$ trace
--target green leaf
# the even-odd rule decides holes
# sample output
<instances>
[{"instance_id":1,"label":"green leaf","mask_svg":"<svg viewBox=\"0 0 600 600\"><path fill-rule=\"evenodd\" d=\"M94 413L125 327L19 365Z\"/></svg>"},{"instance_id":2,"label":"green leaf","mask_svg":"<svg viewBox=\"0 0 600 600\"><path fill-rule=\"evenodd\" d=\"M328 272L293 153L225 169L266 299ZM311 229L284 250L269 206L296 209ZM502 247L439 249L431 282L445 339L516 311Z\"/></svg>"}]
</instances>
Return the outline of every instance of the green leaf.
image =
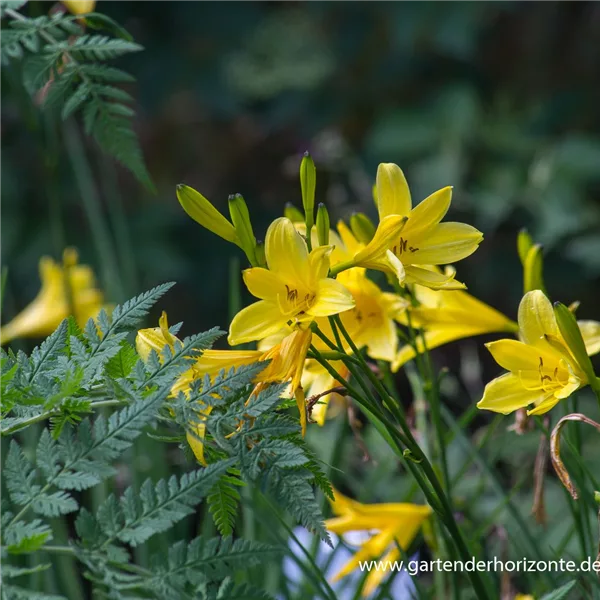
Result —
<instances>
[{"instance_id":1,"label":"green leaf","mask_svg":"<svg viewBox=\"0 0 600 600\"><path fill-rule=\"evenodd\" d=\"M121 541L134 546L138 545L153 535L168 529L174 524L193 512L193 508L198 504L224 472L232 466L233 460L225 460L202 469L184 475L178 480L176 476L172 476L169 480L160 480L157 484L153 484L150 480L146 480L139 491L139 504L135 492L130 488L124 493L121 503L122 512L124 516L124 527L120 529L116 535ZM99 519L100 526L104 528L103 522Z\"/></svg>"},{"instance_id":2,"label":"green leaf","mask_svg":"<svg viewBox=\"0 0 600 600\"><path fill-rule=\"evenodd\" d=\"M577 584L577 580L574 580L541 597L540 600L561 600L567 597L570 591L574 589Z\"/></svg>"},{"instance_id":3,"label":"green leaf","mask_svg":"<svg viewBox=\"0 0 600 600\"><path fill-rule=\"evenodd\" d=\"M11 554L20 554L33 552L37 550L47 542L52 539L52 533L50 527L38 519L29 522L19 521L10 524L5 528L3 528L3 544L7 547L7 551Z\"/></svg>"},{"instance_id":4,"label":"green leaf","mask_svg":"<svg viewBox=\"0 0 600 600\"><path fill-rule=\"evenodd\" d=\"M239 471L230 469L229 474L222 475L209 492L207 496L207 503L214 522L217 529L222 536L228 536L232 534L235 521L237 514L237 508L241 498L237 488L246 484L238 477Z\"/></svg>"},{"instance_id":5,"label":"green leaf","mask_svg":"<svg viewBox=\"0 0 600 600\"><path fill-rule=\"evenodd\" d=\"M85 15L85 24L91 29L106 31L126 41L133 41L133 38L129 32L115 21L106 15L94 12Z\"/></svg>"},{"instance_id":6,"label":"green leaf","mask_svg":"<svg viewBox=\"0 0 600 600\"><path fill-rule=\"evenodd\" d=\"M123 343L118 353L110 359L107 362L105 366L105 375L113 379L119 379L128 377L139 358L133 346L127 343Z\"/></svg>"}]
</instances>

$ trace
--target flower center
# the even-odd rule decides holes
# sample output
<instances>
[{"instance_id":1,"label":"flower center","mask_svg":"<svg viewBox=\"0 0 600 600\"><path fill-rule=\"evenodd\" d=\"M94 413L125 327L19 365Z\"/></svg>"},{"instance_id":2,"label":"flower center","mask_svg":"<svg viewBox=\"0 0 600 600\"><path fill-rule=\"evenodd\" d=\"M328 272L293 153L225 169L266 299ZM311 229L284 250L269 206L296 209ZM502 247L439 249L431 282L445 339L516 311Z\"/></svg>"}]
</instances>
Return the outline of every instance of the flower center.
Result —
<instances>
[{"instance_id":1,"label":"flower center","mask_svg":"<svg viewBox=\"0 0 600 600\"><path fill-rule=\"evenodd\" d=\"M391 250L397 257L401 257L404 253L413 253L419 250L419 248L414 246L410 245L409 240L404 238L405 237L400 237L398 242L392 246Z\"/></svg>"},{"instance_id":2,"label":"flower center","mask_svg":"<svg viewBox=\"0 0 600 600\"><path fill-rule=\"evenodd\" d=\"M280 293L277 297L279 308L282 314L283 315L289 318L297 317L303 315L313 305L316 295L312 293L303 291L285 284L285 294Z\"/></svg>"}]
</instances>

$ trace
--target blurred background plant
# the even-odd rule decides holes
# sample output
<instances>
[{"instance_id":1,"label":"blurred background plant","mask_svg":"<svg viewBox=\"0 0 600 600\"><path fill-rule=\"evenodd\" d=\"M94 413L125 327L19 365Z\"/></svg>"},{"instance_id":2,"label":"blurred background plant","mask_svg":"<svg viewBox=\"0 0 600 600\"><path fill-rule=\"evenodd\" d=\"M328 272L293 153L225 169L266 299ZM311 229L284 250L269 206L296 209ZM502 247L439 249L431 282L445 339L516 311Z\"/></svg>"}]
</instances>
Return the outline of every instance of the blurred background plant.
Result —
<instances>
[{"instance_id":1,"label":"blurred background plant","mask_svg":"<svg viewBox=\"0 0 600 600\"><path fill-rule=\"evenodd\" d=\"M486 237L478 252L460 265L460 277L472 293L514 319L523 288L515 238L524 225L545 248L545 283L553 300L582 302L579 318L596 318L600 288L600 60L600 7L599 3L457 2L341 3L252 2L236 3L174 2L100 2L97 9L123 25L146 50L123 56L113 63L137 79L122 86L135 98L135 126L155 191L143 186L79 132L74 122L38 109L13 63L2 69L2 257L7 270L2 322L14 317L38 292L37 263L43 254L59 259L66 245L78 247L82 262L94 266L109 302L119 302L168 279L180 282L156 311L166 309L189 333L227 324L239 301L235 248L203 231L181 211L174 192L180 181L197 188L225 213L228 194L242 193L250 205L257 237L262 237L269 221L282 214L286 202L301 206L297 171L302 151L309 149L318 167L317 201L326 201L333 222L358 210L374 215L371 188L378 162L394 161L404 168L416 201L448 183L454 186L452 219L474 224ZM479 414L465 434L460 427L449 449L450 462L457 465L457 510L469 509L466 526L475 538L492 530L502 548L505 525L512 541L526 520L533 533L510 551L531 550L531 542L566 551L575 540L568 521L558 519L569 501L552 479L547 488L548 529L530 523L531 479L538 435L515 436L506 418L492 421ZM330 455L333 481L363 502L405 497L411 486L376 432L367 427L363 435L370 461L352 435L343 435L343 420L309 432L323 459ZM499 373L480 339L449 345L433 352L436 364L451 368L441 384L450 421L479 401L484 383ZM589 457L600 453L597 437L582 429L574 439ZM30 16L48 14L49 2L30 2L22 11ZM153 469L152 458L138 453L133 467L146 475ZM472 449L486 439L485 457L473 459ZM400 391L409 393L408 380L399 375ZM17 346L28 350L34 345L22 340Z\"/></svg>"}]
</instances>

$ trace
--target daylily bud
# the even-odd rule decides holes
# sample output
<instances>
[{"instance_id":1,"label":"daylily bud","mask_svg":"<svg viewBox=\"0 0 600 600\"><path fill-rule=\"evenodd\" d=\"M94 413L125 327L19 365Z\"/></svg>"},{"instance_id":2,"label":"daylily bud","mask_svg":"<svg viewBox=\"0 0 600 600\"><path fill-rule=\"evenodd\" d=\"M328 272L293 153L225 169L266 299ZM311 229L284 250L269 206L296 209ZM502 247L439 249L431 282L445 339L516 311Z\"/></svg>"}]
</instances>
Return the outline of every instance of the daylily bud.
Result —
<instances>
[{"instance_id":1,"label":"daylily bud","mask_svg":"<svg viewBox=\"0 0 600 600\"><path fill-rule=\"evenodd\" d=\"M524 293L538 289L545 292L545 288L543 280L543 267L542 246L538 244L530 246L523 264L524 288Z\"/></svg>"},{"instance_id":2,"label":"daylily bud","mask_svg":"<svg viewBox=\"0 0 600 600\"><path fill-rule=\"evenodd\" d=\"M305 217L307 229L311 229L314 224L314 209L316 182L316 170L314 162L309 153L305 151L300 167L300 178L303 206L305 213Z\"/></svg>"},{"instance_id":3,"label":"daylily bud","mask_svg":"<svg viewBox=\"0 0 600 600\"><path fill-rule=\"evenodd\" d=\"M292 203L287 203L284 210L284 216L294 223L299 222L304 222L304 217L301 211L295 207Z\"/></svg>"},{"instance_id":4,"label":"daylily bud","mask_svg":"<svg viewBox=\"0 0 600 600\"><path fill-rule=\"evenodd\" d=\"M266 268L267 264L265 250L265 245L263 241L258 241L255 248L255 255L258 266Z\"/></svg>"},{"instance_id":5,"label":"daylily bud","mask_svg":"<svg viewBox=\"0 0 600 600\"><path fill-rule=\"evenodd\" d=\"M356 239L362 243L367 244L373 239L376 230L375 226L368 216L363 213L354 213L350 219L350 227Z\"/></svg>"},{"instance_id":6,"label":"daylily bud","mask_svg":"<svg viewBox=\"0 0 600 600\"><path fill-rule=\"evenodd\" d=\"M317 230L318 241L320 246L325 246L329 244L329 239L330 221L327 209L323 203L320 203L318 206L316 222Z\"/></svg>"},{"instance_id":7,"label":"daylily bud","mask_svg":"<svg viewBox=\"0 0 600 600\"><path fill-rule=\"evenodd\" d=\"M244 251L248 259L252 266L257 266L255 256L256 240L254 236L249 213L246 203L242 195L237 194L229 196L229 205L230 215L241 247Z\"/></svg>"},{"instance_id":8,"label":"daylily bud","mask_svg":"<svg viewBox=\"0 0 600 600\"><path fill-rule=\"evenodd\" d=\"M236 244L241 247L240 241L233 225L201 194L192 188L180 183L177 187L177 197L181 205L187 214L198 223L210 231L228 241Z\"/></svg>"},{"instance_id":9,"label":"daylily bud","mask_svg":"<svg viewBox=\"0 0 600 600\"><path fill-rule=\"evenodd\" d=\"M591 361L588 355L582 335L574 314L562 303L556 302L554 305L554 311L559 329L570 351L580 367L585 374L591 387L594 389L598 388L597 379Z\"/></svg>"},{"instance_id":10,"label":"daylily bud","mask_svg":"<svg viewBox=\"0 0 600 600\"><path fill-rule=\"evenodd\" d=\"M600 491L594 491L594 499L596 503L600 504Z\"/></svg>"},{"instance_id":11,"label":"daylily bud","mask_svg":"<svg viewBox=\"0 0 600 600\"><path fill-rule=\"evenodd\" d=\"M527 230L523 229L519 233L517 239L517 246L518 252L522 265L525 266L527 255L529 251L533 245L532 239Z\"/></svg>"}]
</instances>

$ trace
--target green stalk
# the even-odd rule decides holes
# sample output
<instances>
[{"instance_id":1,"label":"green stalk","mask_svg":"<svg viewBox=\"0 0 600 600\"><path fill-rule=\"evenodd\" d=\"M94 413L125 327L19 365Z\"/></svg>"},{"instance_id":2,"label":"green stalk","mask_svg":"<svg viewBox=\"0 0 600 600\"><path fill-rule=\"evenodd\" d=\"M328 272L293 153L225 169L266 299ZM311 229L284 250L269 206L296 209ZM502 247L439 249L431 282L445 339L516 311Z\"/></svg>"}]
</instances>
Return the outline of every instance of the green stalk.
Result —
<instances>
[{"instance_id":1,"label":"green stalk","mask_svg":"<svg viewBox=\"0 0 600 600\"><path fill-rule=\"evenodd\" d=\"M132 239L124 209L123 197L119 188L116 170L113 161L103 154L100 158L101 184L107 203L108 213L113 236L115 240L119 263L121 269L125 295L129 299L138 289L138 280Z\"/></svg>"},{"instance_id":2,"label":"green stalk","mask_svg":"<svg viewBox=\"0 0 600 600\"><path fill-rule=\"evenodd\" d=\"M83 207L89 225L93 243L101 265L102 279L110 298L120 301L124 299L123 287L115 254L113 248L113 244L106 221L103 214L100 197L93 176L92 172L78 128L74 121L68 121L63 127L65 147L74 172L82 202Z\"/></svg>"},{"instance_id":3,"label":"green stalk","mask_svg":"<svg viewBox=\"0 0 600 600\"><path fill-rule=\"evenodd\" d=\"M473 556L458 527L451 508L437 477L428 460L414 439L405 418L402 417L401 410L391 411L401 418L399 422L402 433L376 409L368 405L363 405L361 395L354 398L360 403L368 419L382 435L396 455L403 460L408 469L416 480L424 494L429 504L440 517L447 529L462 560L467 561ZM484 578L480 572L473 572L468 574L479 598L494 598L491 583L488 577ZM365 361L365 373L375 386L378 392L389 408L391 399L381 384L374 375ZM318 360L334 377L352 393L344 379L325 361L318 358L318 351L314 351ZM356 347L338 318L336 323L354 352Z\"/></svg>"}]
</instances>

